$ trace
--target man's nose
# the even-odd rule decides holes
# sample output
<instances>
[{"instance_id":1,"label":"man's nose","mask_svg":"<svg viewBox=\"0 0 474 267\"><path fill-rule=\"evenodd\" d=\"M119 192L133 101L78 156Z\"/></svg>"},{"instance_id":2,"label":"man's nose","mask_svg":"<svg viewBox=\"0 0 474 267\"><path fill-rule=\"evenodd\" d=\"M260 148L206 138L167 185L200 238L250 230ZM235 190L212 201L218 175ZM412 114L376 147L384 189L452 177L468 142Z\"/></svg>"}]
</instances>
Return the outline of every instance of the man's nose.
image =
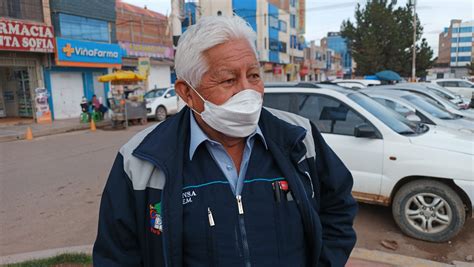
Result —
<instances>
[{"instance_id":1,"label":"man's nose","mask_svg":"<svg viewBox=\"0 0 474 267\"><path fill-rule=\"evenodd\" d=\"M238 82L236 87L234 89L234 95L246 89L253 89L253 88L252 84L251 84L246 76L240 78Z\"/></svg>"}]
</instances>

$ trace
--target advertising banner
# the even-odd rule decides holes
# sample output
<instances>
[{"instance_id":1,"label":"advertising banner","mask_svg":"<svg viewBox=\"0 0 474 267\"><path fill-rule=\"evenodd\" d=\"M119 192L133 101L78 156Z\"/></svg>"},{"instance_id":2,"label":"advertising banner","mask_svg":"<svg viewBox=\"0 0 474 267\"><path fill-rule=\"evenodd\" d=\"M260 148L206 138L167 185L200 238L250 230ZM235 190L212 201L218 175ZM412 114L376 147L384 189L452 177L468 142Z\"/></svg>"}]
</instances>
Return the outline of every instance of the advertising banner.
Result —
<instances>
[{"instance_id":1,"label":"advertising banner","mask_svg":"<svg viewBox=\"0 0 474 267\"><path fill-rule=\"evenodd\" d=\"M28 23L20 21L10 20L4 18L0 18L0 50L20 51L29 52L54 53L54 32L52 27L37 23L29 22Z\"/></svg>"},{"instance_id":2,"label":"advertising banner","mask_svg":"<svg viewBox=\"0 0 474 267\"><path fill-rule=\"evenodd\" d=\"M121 68L123 52L122 48L116 44L103 43L91 42L60 38L56 38L57 49L56 54L56 65L61 66L88 67L101 67L108 68L110 67Z\"/></svg>"},{"instance_id":3,"label":"advertising banner","mask_svg":"<svg viewBox=\"0 0 474 267\"><path fill-rule=\"evenodd\" d=\"M157 45L145 44L141 44L125 42L119 42L119 44L126 52L126 56L141 57L146 57L160 59L165 59L174 60L174 51L172 47Z\"/></svg>"}]
</instances>

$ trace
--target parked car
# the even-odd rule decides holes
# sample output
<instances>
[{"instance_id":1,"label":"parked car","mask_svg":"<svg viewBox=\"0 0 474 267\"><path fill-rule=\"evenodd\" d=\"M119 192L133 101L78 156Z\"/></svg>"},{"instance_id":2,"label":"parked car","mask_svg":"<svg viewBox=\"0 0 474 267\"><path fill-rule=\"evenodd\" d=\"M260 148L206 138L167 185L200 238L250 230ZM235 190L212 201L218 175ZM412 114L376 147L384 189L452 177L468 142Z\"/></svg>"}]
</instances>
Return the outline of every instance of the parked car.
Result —
<instances>
[{"instance_id":1,"label":"parked car","mask_svg":"<svg viewBox=\"0 0 474 267\"><path fill-rule=\"evenodd\" d=\"M337 79L331 82L333 83L346 88L358 89L365 88L372 86L380 85L382 83L378 80L374 80L356 79L349 79L345 80Z\"/></svg>"},{"instance_id":2,"label":"parked car","mask_svg":"<svg viewBox=\"0 0 474 267\"><path fill-rule=\"evenodd\" d=\"M418 84L404 83L403 84L391 85L378 86L373 88L384 90L399 90L411 92L423 97L442 107L452 113L458 115L462 116L467 119L474 120L474 111L472 110L464 109L458 106L445 98L423 86Z\"/></svg>"},{"instance_id":3,"label":"parked car","mask_svg":"<svg viewBox=\"0 0 474 267\"><path fill-rule=\"evenodd\" d=\"M387 90L365 89L360 91L366 94L381 104L395 111L409 120L416 122L420 122L431 125L436 125L449 128L467 133L474 134L474 122L463 118L459 115L453 114L448 111L424 98L409 92L396 90Z\"/></svg>"},{"instance_id":4,"label":"parked car","mask_svg":"<svg viewBox=\"0 0 474 267\"><path fill-rule=\"evenodd\" d=\"M464 97L470 99L473 97L474 91L474 83L471 82L467 80L461 79L438 79L436 80L432 80L431 83L437 84L450 90L456 94L462 95Z\"/></svg>"},{"instance_id":5,"label":"parked car","mask_svg":"<svg viewBox=\"0 0 474 267\"><path fill-rule=\"evenodd\" d=\"M360 201L370 203L391 206L394 220L403 232L412 237L433 242L443 242L449 240L460 231L466 219L472 216L474 197L474 177L472 165L474 158L472 147L474 145L472 136L463 133L412 122L380 104L364 94L353 90L329 88L305 88L296 86L280 87L265 86L264 106L298 114L311 120L321 132L324 138L349 169L354 177L353 196ZM285 120L285 115L279 115L275 114Z\"/></svg>"},{"instance_id":6,"label":"parked car","mask_svg":"<svg viewBox=\"0 0 474 267\"><path fill-rule=\"evenodd\" d=\"M443 87L433 83L419 83L420 86L423 86L429 89L435 93L447 99L457 105L461 108L463 109L467 109L471 100L460 95L456 94L449 90Z\"/></svg>"},{"instance_id":7,"label":"parked car","mask_svg":"<svg viewBox=\"0 0 474 267\"><path fill-rule=\"evenodd\" d=\"M176 114L178 111L178 99L175 92L174 87L168 88L161 88L153 89L145 94L144 97L146 101L147 115L149 117L154 117L158 121L162 121L166 119L170 115Z\"/></svg>"}]
</instances>

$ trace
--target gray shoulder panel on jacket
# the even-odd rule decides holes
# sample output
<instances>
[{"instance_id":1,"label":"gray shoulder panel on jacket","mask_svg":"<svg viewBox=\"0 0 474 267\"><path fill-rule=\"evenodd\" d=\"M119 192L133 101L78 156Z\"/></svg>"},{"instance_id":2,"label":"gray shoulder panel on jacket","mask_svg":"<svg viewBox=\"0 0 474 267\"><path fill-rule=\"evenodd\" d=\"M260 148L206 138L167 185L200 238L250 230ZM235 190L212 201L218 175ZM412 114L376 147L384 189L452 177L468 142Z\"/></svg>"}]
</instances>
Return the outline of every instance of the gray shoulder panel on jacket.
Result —
<instances>
[{"instance_id":1,"label":"gray shoulder panel on jacket","mask_svg":"<svg viewBox=\"0 0 474 267\"><path fill-rule=\"evenodd\" d=\"M303 141L307 149L307 154L306 152L305 158L311 158L316 156L314 138L313 140L312 129L310 122L310 120L301 116L291 113L275 109L264 107L269 111L275 116L284 121L291 124L295 125L300 126L306 129L306 135Z\"/></svg>"},{"instance_id":2,"label":"gray shoulder panel on jacket","mask_svg":"<svg viewBox=\"0 0 474 267\"><path fill-rule=\"evenodd\" d=\"M132 154L135 149L152 130L156 128L159 124L153 125L145 129L138 133L134 136L124 145L120 148L120 153L123 157L123 161L124 170L128 176L131 181L133 185L134 190L145 190L147 187L157 189L163 189L165 184L165 177L164 173L149 162L140 159L132 155Z\"/></svg>"}]
</instances>

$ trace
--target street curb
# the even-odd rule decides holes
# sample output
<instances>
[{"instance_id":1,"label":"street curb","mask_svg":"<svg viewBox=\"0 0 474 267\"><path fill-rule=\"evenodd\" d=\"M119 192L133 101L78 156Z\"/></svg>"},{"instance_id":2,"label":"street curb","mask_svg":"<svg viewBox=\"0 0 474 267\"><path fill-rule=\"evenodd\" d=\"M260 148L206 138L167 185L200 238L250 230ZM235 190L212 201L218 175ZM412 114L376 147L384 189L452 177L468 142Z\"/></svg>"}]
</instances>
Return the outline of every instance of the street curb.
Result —
<instances>
[{"instance_id":1,"label":"street curb","mask_svg":"<svg viewBox=\"0 0 474 267\"><path fill-rule=\"evenodd\" d=\"M40 137L52 135L65 133L90 129L90 125L88 124L81 124L79 125L69 126L40 131L38 132L33 131L33 135L36 139L36 137ZM18 135L14 134L16 135L0 136L0 143L4 142L8 142L20 140L24 140L26 135L22 134ZM111 125L111 121L105 121L97 123L97 128L100 128Z\"/></svg>"},{"instance_id":2,"label":"street curb","mask_svg":"<svg viewBox=\"0 0 474 267\"><path fill-rule=\"evenodd\" d=\"M375 263L383 263L394 266L413 267L474 267L474 263L455 261L451 264L447 264L413 257L373 250L359 248L355 248L352 252L350 258L363 260ZM91 255L92 251L93 245L84 245L82 246L77 246L60 248L38 251L18 254L3 256L0 257L0 265L22 262L30 260L47 258L56 256L65 253L83 253Z\"/></svg>"},{"instance_id":3,"label":"street curb","mask_svg":"<svg viewBox=\"0 0 474 267\"><path fill-rule=\"evenodd\" d=\"M456 266L459 267L474 267L474 264L465 262L453 261L454 265L452 264L448 264L427 260L419 258L390 253L375 250L371 250L360 248L355 248L351 254L351 258L370 261L372 262L383 263L395 266L420 267L452 267Z\"/></svg>"},{"instance_id":4,"label":"street curb","mask_svg":"<svg viewBox=\"0 0 474 267\"><path fill-rule=\"evenodd\" d=\"M9 255L0 257L0 265L10 264L22 262L32 260L48 258L56 256L60 254L69 253L85 253L91 255L92 253L92 245L84 245L82 246L77 246L67 247L37 251L25 253Z\"/></svg>"}]
</instances>

